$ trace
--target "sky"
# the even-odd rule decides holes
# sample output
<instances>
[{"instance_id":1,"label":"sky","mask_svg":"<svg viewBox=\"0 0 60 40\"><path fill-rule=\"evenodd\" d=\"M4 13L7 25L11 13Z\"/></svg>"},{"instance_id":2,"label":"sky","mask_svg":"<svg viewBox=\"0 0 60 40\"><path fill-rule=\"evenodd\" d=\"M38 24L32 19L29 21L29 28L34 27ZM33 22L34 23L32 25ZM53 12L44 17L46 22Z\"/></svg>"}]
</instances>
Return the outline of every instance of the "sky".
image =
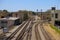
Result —
<instances>
[{"instance_id":1,"label":"sky","mask_svg":"<svg viewBox=\"0 0 60 40\"><path fill-rule=\"evenodd\" d=\"M60 5L58 4L60 4L60 0L0 0L0 10L4 10L4 9L9 11L13 11L24 10L36 11L38 9L39 12L42 8L43 11L49 10L47 9L52 9L50 8L54 6L58 8L56 9L60 9Z\"/></svg>"}]
</instances>

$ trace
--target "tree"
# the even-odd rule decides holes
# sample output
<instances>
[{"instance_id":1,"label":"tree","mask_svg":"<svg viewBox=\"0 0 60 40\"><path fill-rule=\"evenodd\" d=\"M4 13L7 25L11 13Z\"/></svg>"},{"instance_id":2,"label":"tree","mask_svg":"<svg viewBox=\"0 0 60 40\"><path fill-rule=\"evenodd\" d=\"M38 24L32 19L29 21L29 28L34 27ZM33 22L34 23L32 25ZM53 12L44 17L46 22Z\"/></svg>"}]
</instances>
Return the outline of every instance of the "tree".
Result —
<instances>
[{"instance_id":1,"label":"tree","mask_svg":"<svg viewBox=\"0 0 60 40\"><path fill-rule=\"evenodd\" d=\"M3 14L6 15L8 14L8 11L7 10L3 10Z\"/></svg>"},{"instance_id":2,"label":"tree","mask_svg":"<svg viewBox=\"0 0 60 40\"><path fill-rule=\"evenodd\" d=\"M2 11L7 13L9 11L6 10L4 10Z\"/></svg>"},{"instance_id":3,"label":"tree","mask_svg":"<svg viewBox=\"0 0 60 40\"><path fill-rule=\"evenodd\" d=\"M36 15L36 13L34 12L31 13L34 15Z\"/></svg>"},{"instance_id":4,"label":"tree","mask_svg":"<svg viewBox=\"0 0 60 40\"><path fill-rule=\"evenodd\" d=\"M27 20L28 18L28 14L26 12L24 15L24 20Z\"/></svg>"}]
</instances>

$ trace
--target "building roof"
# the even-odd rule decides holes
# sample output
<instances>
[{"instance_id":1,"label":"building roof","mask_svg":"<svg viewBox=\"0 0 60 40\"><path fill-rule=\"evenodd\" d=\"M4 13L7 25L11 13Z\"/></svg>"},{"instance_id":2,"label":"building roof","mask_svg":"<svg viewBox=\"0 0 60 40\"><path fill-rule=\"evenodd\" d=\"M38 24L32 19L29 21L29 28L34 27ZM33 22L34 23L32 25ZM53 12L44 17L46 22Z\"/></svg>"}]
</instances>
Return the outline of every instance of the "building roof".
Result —
<instances>
[{"instance_id":1,"label":"building roof","mask_svg":"<svg viewBox=\"0 0 60 40\"><path fill-rule=\"evenodd\" d=\"M17 17L10 17L6 18L0 18L0 20L15 20L20 18Z\"/></svg>"}]
</instances>

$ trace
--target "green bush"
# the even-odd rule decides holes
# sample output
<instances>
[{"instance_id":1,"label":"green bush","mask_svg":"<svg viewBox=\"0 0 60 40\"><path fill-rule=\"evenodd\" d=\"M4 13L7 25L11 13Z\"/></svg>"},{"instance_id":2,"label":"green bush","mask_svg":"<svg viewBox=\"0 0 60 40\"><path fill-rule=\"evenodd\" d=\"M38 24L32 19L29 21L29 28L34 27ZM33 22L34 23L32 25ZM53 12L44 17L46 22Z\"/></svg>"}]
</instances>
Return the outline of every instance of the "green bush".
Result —
<instances>
[{"instance_id":1,"label":"green bush","mask_svg":"<svg viewBox=\"0 0 60 40\"><path fill-rule=\"evenodd\" d=\"M59 30L56 26L50 25L50 27L54 29L54 30L60 34L60 28Z\"/></svg>"}]
</instances>

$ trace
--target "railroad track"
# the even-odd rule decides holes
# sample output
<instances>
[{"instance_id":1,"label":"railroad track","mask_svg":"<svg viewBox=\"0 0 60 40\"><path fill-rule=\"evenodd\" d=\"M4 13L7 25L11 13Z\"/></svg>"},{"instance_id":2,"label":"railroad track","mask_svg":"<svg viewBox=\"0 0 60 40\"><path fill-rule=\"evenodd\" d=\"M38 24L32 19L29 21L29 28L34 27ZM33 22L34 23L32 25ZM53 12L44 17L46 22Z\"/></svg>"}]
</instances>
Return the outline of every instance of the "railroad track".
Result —
<instances>
[{"instance_id":1,"label":"railroad track","mask_svg":"<svg viewBox=\"0 0 60 40\"><path fill-rule=\"evenodd\" d=\"M45 30L41 24L41 27L40 28L45 38L45 40L53 40L51 38Z\"/></svg>"},{"instance_id":2,"label":"railroad track","mask_svg":"<svg viewBox=\"0 0 60 40\"><path fill-rule=\"evenodd\" d=\"M14 38L14 37L17 33L22 27L26 22L22 23L24 24L20 24L22 25L16 29L10 36L6 38L6 40L10 40Z\"/></svg>"},{"instance_id":3,"label":"railroad track","mask_svg":"<svg viewBox=\"0 0 60 40\"><path fill-rule=\"evenodd\" d=\"M25 32L26 32L26 29L29 24L30 20L24 27L16 38L16 40L23 40Z\"/></svg>"},{"instance_id":4,"label":"railroad track","mask_svg":"<svg viewBox=\"0 0 60 40\"><path fill-rule=\"evenodd\" d=\"M38 30L38 22L35 26L35 32L36 40L41 40L41 37Z\"/></svg>"},{"instance_id":5,"label":"railroad track","mask_svg":"<svg viewBox=\"0 0 60 40\"><path fill-rule=\"evenodd\" d=\"M39 25L38 23L35 25L35 36L36 36L36 40L52 40L51 37L48 34L47 32L44 30L44 28L42 27L42 24L40 25L40 30L41 30L41 32L39 32L39 30L38 30L38 25ZM43 35L42 36L44 36L44 38L43 39L41 38L41 34L40 34L42 32ZM46 38L44 39L44 38Z\"/></svg>"},{"instance_id":6,"label":"railroad track","mask_svg":"<svg viewBox=\"0 0 60 40\"><path fill-rule=\"evenodd\" d=\"M32 21L28 29L27 30L27 35L26 40L31 40L32 32L32 28L33 24Z\"/></svg>"}]
</instances>

